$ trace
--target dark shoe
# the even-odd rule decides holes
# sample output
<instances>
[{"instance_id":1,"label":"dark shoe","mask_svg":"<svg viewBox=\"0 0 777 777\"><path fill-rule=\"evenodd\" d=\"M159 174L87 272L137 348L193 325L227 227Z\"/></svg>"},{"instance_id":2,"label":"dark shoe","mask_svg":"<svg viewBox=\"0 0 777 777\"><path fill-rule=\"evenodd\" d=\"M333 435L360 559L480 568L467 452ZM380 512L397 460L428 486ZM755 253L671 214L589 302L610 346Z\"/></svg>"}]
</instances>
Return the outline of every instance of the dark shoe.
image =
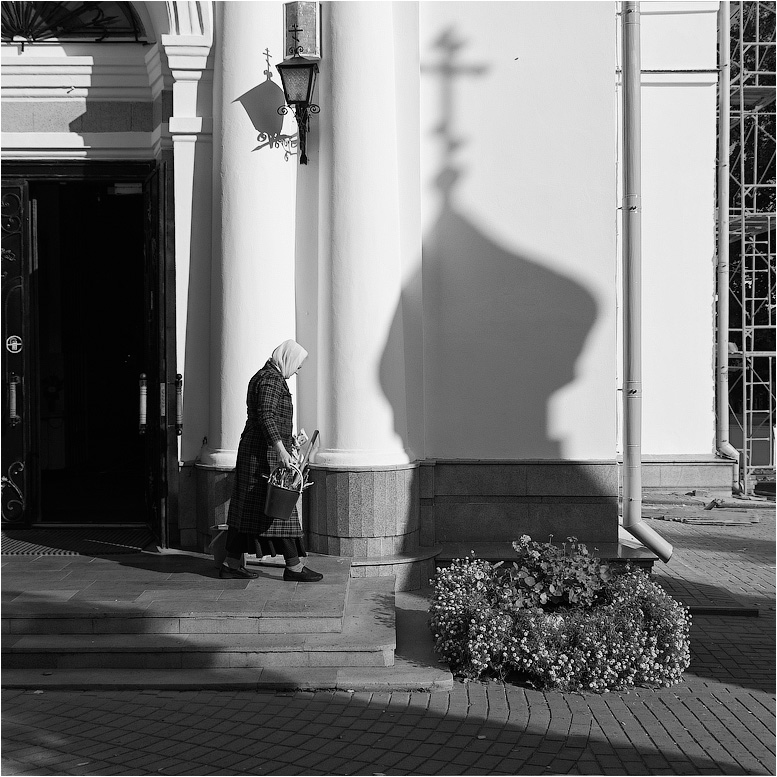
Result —
<instances>
[{"instance_id":1,"label":"dark shoe","mask_svg":"<svg viewBox=\"0 0 777 777\"><path fill-rule=\"evenodd\" d=\"M222 565L219 571L219 578L224 579L254 579L258 577L258 573L248 571L244 566L237 569L233 569L229 567Z\"/></svg>"},{"instance_id":2,"label":"dark shoe","mask_svg":"<svg viewBox=\"0 0 777 777\"><path fill-rule=\"evenodd\" d=\"M323 575L312 570L307 567L303 567L302 571L296 572L288 568L284 568L283 579L285 581L302 582L313 582L320 581L323 577Z\"/></svg>"}]
</instances>

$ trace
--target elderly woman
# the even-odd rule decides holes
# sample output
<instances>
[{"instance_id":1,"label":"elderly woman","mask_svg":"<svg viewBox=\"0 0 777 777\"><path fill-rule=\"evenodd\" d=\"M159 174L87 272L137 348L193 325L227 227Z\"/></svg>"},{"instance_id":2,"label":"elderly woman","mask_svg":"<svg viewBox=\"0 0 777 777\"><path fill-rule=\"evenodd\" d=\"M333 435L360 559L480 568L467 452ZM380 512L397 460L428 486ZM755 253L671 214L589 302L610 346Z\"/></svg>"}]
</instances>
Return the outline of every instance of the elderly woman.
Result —
<instances>
[{"instance_id":1,"label":"elderly woman","mask_svg":"<svg viewBox=\"0 0 777 777\"><path fill-rule=\"evenodd\" d=\"M283 575L284 581L317 582L324 576L303 565L306 557L301 526L296 507L288 519L271 518L264 513L268 477L276 466L292 464L293 426L293 404L286 381L299 370L307 356L307 351L293 340L286 340L274 350L270 359L249 381L247 396L247 420L238 448L234 489L227 520L226 558L219 571L220 578L252 579L258 576L241 565L243 553L255 553L258 545L262 555L276 555L279 551L284 557L286 566Z\"/></svg>"}]
</instances>

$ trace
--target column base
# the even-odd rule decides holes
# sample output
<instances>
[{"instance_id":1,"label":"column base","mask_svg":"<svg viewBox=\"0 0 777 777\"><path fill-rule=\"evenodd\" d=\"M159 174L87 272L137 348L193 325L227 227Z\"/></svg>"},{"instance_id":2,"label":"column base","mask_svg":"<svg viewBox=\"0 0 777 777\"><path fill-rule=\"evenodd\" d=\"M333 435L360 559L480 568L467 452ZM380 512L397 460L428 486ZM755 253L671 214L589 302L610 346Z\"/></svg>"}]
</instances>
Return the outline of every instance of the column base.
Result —
<instances>
[{"instance_id":1,"label":"column base","mask_svg":"<svg viewBox=\"0 0 777 777\"><path fill-rule=\"evenodd\" d=\"M207 469L213 469L229 471L234 470L236 463L237 451L230 449L215 449L206 447L202 454L199 462L197 463L197 467Z\"/></svg>"},{"instance_id":2,"label":"column base","mask_svg":"<svg viewBox=\"0 0 777 777\"><path fill-rule=\"evenodd\" d=\"M312 552L352 558L352 575L361 577L396 575L398 590L413 590L427 584L434 571L435 548L421 547L420 536L419 466L416 462L391 466L325 469L316 464L311 467L310 478L315 484L303 497L304 524L308 531L309 547Z\"/></svg>"},{"instance_id":3,"label":"column base","mask_svg":"<svg viewBox=\"0 0 777 777\"><path fill-rule=\"evenodd\" d=\"M352 471L378 470L385 468L401 467L411 464L413 460L411 455L407 451L400 449L391 451L359 449L348 450L344 449L320 449L315 452L311 465L328 469L346 469ZM362 463L366 461L370 463L366 465Z\"/></svg>"},{"instance_id":4,"label":"column base","mask_svg":"<svg viewBox=\"0 0 777 777\"><path fill-rule=\"evenodd\" d=\"M442 545L429 548L419 547L415 554L404 554L374 558L364 557L355 557L351 559L351 577L357 578L366 577L393 576L396 578L395 591L410 591L429 586L436 569L436 558L442 550Z\"/></svg>"}]
</instances>

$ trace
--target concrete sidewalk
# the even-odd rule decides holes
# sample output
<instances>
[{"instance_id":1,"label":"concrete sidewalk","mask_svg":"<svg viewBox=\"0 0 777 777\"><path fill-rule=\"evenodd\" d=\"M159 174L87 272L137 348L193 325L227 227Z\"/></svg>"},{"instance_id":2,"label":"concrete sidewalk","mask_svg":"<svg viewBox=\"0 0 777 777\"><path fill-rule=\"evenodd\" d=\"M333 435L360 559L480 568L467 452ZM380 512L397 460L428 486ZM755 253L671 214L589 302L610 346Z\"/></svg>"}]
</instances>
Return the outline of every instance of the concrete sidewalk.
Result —
<instances>
[{"instance_id":1,"label":"concrete sidewalk","mask_svg":"<svg viewBox=\"0 0 777 777\"><path fill-rule=\"evenodd\" d=\"M72 774L217 774L312 774L775 774L775 529L773 508L759 510L759 521L715 526L650 519L649 524L676 547L671 564L656 566L655 574L667 587L697 600L692 630L692 662L682 684L672 688L597 695L544 692L494 681L453 684L449 691L386 691L126 690L82 690L49 688L39 687L3 690L3 774L67 775ZM398 621L397 654L413 659L414 635L423 624L423 599L417 594L401 594L396 604L415 616Z\"/></svg>"}]
</instances>

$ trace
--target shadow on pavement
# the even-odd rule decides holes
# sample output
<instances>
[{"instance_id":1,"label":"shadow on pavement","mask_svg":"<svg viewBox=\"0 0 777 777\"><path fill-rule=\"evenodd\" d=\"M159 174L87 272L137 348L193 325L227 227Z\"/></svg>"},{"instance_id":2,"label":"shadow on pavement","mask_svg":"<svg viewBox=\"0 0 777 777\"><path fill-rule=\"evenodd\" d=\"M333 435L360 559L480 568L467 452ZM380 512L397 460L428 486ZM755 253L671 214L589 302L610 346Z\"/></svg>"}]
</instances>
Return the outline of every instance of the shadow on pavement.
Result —
<instances>
[{"instance_id":1,"label":"shadow on pavement","mask_svg":"<svg viewBox=\"0 0 777 777\"><path fill-rule=\"evenodd\" d=\"M3 774L42 774L134 774L305 775L444 774L727 774L769 774L774 766L766 748L747 741L748 732L735 725L716 736L700 722L694 699L607 696L592 698L556 695L471 683L448 693L247 692L213 691L169 692L3 692ZM746 747L739 746L738 735L746 738Z\"/></svg>"}]
</instances>

